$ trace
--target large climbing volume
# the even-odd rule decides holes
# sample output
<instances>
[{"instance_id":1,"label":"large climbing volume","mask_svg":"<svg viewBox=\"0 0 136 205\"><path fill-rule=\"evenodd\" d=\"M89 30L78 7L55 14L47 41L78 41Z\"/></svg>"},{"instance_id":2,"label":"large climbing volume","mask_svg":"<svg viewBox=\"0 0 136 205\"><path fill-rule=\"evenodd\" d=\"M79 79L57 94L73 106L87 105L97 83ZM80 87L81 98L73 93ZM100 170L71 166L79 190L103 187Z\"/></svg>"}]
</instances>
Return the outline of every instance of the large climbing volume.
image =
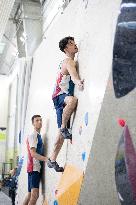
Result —
<instances>
[{"instance_id":1,"label":"large climbing volume","mask_svg":"<svg viewBox=\"0 0 136 205\"><path fill-rule=\"evenodd\" d=\"M134 6L133 2L136 3L135 0L127 1L123 0L122 3L130 2L132 3L127 6L122 4L121 7L121 11L119 15L116 30L113 53L113 73L113 84L116 98L117 97L118 98L122 97L126 95L136 87L136 56L135 47L136 43L135 39L136 35L136 28L135 24L136 18L136 6Z\"/></svg>"},{"instance_id":2,"label":"large climbing volume","mask_svg":"<svg viewBox=\"0 0 136 205\"><path fill-rule=\"evenodd\" d=\"M123 127L123 131L121 136L120 139L118 147L117 152L115 163L115 174L116 184L120 201L122 205L129 205L127 204L135 205L136 203L136 159L136 153L132 140L129 130L128 126L126 124L125 120L121 119L119 119L118 122L121 127Z\"/></svg>"}]
</instances>

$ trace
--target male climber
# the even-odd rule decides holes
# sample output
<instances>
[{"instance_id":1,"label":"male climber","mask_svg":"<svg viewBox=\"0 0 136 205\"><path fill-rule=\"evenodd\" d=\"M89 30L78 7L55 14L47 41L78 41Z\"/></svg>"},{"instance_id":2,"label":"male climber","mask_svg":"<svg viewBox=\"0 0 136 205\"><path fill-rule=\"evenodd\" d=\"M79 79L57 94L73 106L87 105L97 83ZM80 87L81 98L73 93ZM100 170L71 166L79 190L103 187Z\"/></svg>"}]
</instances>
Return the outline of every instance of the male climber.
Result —
<instances>
[{"instance_id":1,"label":"male climber","mask_svg":"<svg viewBox=\"0 0 136 205\"><path fill-rule=\"evenodd\" d=\"M27 145L28 159L27 163L28 181L28 192L26 197L23 203L23 205L36 205L39 195L39 186L42 175L42 172L43 162L47 162L47 157L44 156L44 146L42 140L41 134L40 133L42 126L42 119L40 115L34 115L32 118L32 124L34 128L33 133L27 137Z\"/></svg>"},{"instance_id":2,"label":"male climber","mask_svg":"<svg viewBox=\"0 0 136 205\"><path fill-rule=\"evenodd\" d=\"M58 162L57 164L56 159L63 144L65 138L66 139L72 139L72 135L67 128L67 124L71 116L77 105L77 98L73 96L74 92L74 85L78 86L79 90L83 90L84 86L84 81L80 79L79 75L78 75L76 66L76 62L74 61L75 55L78 51L77 45L75 43L74 38L69 36L70 37L66 37L61 40L60 39L59 46L60 50L65 53L66 57L65 58L61 63L60 67L59 68L59 73L56 82L55 88L52 97L55 109L56 109L57 120L58 128L58 133L56 141L53 152L51 156L48 160L47 164L49 168L54 168L56 172L62 172L64 171L63 167L59 167Z\"/></svg>"}]
</instances>

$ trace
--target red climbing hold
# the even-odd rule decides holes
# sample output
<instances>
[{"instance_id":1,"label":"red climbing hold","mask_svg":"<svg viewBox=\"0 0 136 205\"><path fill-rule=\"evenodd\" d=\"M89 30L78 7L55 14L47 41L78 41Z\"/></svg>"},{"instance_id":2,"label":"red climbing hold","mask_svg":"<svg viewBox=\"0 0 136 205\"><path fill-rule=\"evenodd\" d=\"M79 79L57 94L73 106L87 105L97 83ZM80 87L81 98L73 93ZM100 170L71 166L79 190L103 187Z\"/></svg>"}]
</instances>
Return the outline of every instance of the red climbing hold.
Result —
<instances>
[{"instance_id":1,"label":"red climbing hold","mask_svg":"<svg viewBox=\"0 0 136 205\"><path fill-rule=\"evenodd\" d=\"M120 126L124 127L126 123L127 122L123 119L118 119L118 122Z\"/></svg>"}]
</instances>

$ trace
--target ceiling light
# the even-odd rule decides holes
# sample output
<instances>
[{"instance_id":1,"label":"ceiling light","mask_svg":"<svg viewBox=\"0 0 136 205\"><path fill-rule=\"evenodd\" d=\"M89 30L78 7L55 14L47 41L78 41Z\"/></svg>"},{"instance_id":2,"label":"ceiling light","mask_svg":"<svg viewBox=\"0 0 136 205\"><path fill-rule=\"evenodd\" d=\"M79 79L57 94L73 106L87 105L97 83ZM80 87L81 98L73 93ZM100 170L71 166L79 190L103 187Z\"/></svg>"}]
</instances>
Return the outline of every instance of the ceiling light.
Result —
<instances>
[{"instance_id":1,"label":"ceiling light","mask_svg":"<svg viewBox=\"0 0 136 205\"><path fill-rule=\"evenodd\" d=\"M2 54L4 50L5 46L5 43L0 43L0 54Z\"/></svg>"},{"instance_id":2,"label":"ceiling light","mask_svg":"<svg viewBox=\"0 0 136 205\"><path fill-rule=\"evenodd\" d=\"M27 36L25 32L23 32L22 35L24 38L25 40Z\"/></svg>"},{"instance_id":3,"label":"ceiling light","mask_svg":"<svg viewBox=\"0 0 136 205\"><path fill-rule=\"evenodd\" d=\"M23 42L25 42L25 40L21 35L20 40Z\"/></svg>"}]
</instances>

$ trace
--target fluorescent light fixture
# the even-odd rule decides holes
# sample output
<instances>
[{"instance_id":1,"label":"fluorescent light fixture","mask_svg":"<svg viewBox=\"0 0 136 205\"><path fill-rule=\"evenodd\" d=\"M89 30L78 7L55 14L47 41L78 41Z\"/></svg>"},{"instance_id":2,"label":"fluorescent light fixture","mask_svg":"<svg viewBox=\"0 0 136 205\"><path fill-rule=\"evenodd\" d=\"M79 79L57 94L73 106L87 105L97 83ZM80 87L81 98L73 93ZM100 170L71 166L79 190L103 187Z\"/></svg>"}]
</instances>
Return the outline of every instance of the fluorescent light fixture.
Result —
<instances>
[{"instance_id":1,"label":"fluorescent light fixture","mask_svg":"<svg viewBox=\"0 0 136 205\"><path fill-rule=\"evenodd\" d=\"M27 36L25 32L23 32L22 35L24 38L25 40Z\"/></svg>"},{"instance_id":2,"label":"fluorescent light fixture","mask_svg":"<svg viewBox=\"0 0 136 205\"><path fill-rule=\"evenodd\" d=\"M20 39L23 45L24 45L26 40L25 41L24 37L21 36Z\"/></svg>"},{"instance_id":3,"label":"fluorescent light fixture","mask_svg":"<svg viewBox=\"0 0 136 205\"><path fill-rule=\"evenodd\" d=\"M25 40L21 35L20 40L23 42L25 42Z\"/></svg>"},{"instance_id":4,"label":"fluorescent light fixture","mask_svg":"<svg viewBox=\"0 0 136 205\"><path fill-rule=\"evenodd\" d=\"M0 43L0 54L2 54L4 50L5 46L5 43Z\"/></svg>"}]
</instances>

